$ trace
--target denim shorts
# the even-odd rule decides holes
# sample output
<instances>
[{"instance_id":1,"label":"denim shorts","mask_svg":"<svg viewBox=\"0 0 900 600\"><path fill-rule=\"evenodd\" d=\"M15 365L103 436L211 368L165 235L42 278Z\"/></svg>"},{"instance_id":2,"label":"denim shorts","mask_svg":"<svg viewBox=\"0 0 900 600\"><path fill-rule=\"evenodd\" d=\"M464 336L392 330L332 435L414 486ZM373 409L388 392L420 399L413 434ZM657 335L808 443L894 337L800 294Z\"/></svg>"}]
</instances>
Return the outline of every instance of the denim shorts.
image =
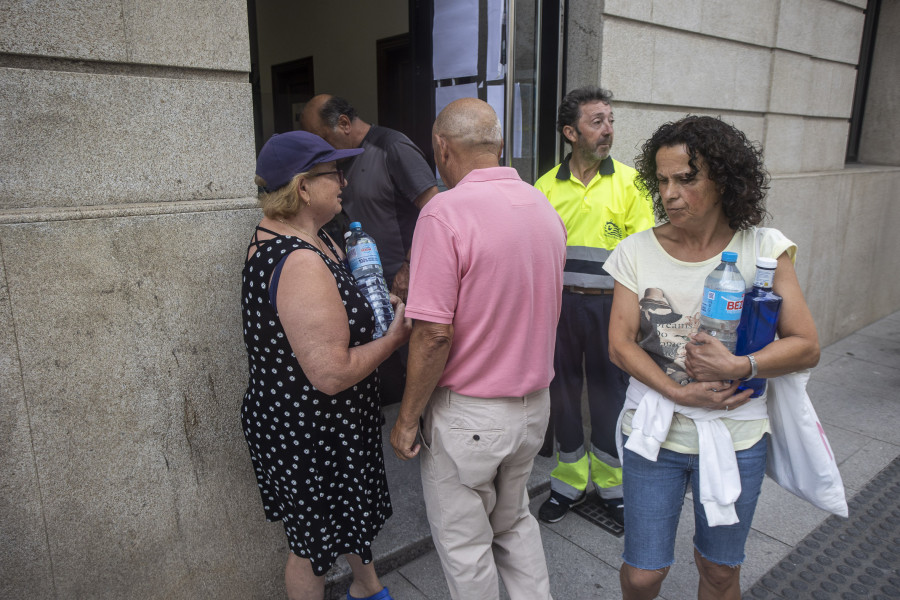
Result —
<instances>
[{"instance_id":1,"label":"denim shorts","mask_svg":"<svg viewBox=\"0 0 900 600\"><path fill-rule=\"evenodd\" d=\"M687 487L690 482L693 497L695 527L694 546L701 556L714 563L731 566L741 565L745 558L744 549L765 473L767 453L767 435L749 449L736 452L741 481L741 493L735 506L739 522L733 525L710 527L699 499L699 456L695 454L684 454L661 448L656 462L650 461L629 450L624 449L623 466L623 481L625 516L625 541L623 559L628 565L645 570L657 570L673 565L676 532Z\"/></svg>"}]
</instances>

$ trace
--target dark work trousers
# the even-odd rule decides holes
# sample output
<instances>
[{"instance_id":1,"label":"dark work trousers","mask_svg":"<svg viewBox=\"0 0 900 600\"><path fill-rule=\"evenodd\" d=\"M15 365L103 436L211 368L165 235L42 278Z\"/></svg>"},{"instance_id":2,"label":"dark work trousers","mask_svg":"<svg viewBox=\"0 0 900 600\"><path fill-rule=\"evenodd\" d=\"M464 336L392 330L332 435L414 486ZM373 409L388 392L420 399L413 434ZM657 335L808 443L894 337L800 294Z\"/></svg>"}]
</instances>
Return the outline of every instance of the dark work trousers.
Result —
<instances>
[{"instance_id":1,"label":"dark work trousers","mask_svg":"<svg viewBox=\"0 0 900 600\"><path fill-rule=\"evenodd\" d=\"M617 457L615 428L619 414L624 404L628 376L609 360L608 341L608 328L613 295L582 295L563 290L562 307L557 332L554 360L555 374L550 386L552 422L560 452L573 452L584 444L581 404L583 382L586 374L588 399L591 424L591 444L601 451Z\"/></svg>"}]
</instances>

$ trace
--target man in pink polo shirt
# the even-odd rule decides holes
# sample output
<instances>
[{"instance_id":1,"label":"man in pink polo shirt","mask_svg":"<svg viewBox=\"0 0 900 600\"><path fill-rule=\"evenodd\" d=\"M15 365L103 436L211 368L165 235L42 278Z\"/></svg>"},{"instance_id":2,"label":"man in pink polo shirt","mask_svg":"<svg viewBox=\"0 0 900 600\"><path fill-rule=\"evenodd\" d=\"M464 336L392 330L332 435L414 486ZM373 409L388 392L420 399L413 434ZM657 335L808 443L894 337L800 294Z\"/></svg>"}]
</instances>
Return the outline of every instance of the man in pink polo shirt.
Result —
<instances>
[{"instance_id":1,"label":"man in pink polo shirt","mask_svg":"<svg viewBox=\"0 0 900 600\"><path fill-rule=\"evenodd\" d=\"M549 419L549 396L556 328L560 312L566 237L564 224L543 194L521 180L514 169L499 166L503 132L493 108L478 99L455 100L440 113L434 125L432 141L438 170L449 190L434 197L423 209L418 219L411 250L411 279L406 314L415 320L410 346L406 388L390 441L398 457L405 460L421 454L421 472L427 516L453 599L498 599L498 571L512 600L550 599L548 575L537 522L529 512L526 484ZM421 446L416 439L421 415Z\"/></svg>"}]
</instances>

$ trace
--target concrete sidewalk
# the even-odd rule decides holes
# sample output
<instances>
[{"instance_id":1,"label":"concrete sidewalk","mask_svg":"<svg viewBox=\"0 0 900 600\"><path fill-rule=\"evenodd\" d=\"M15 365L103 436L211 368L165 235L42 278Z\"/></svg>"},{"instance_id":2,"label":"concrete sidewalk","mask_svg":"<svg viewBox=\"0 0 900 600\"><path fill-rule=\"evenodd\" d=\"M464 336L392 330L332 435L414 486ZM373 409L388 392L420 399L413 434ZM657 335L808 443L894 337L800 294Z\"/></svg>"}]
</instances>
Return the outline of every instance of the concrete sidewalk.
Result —
<instances>
[{"instance_id":1,"label":"concrete sidewalk","mask_svg":"<svg viewBox=\"0 0 900 600\"><path fill-rule=\"evenodd\" d=\"M840 467L849 500L900 454L900 432L897 415L900 405L900 311L881 320L824 349L821 360L807 388L828 435ZM432 546L425 516L417 460L404 463L396 459L386 439L385 452L394 514L375 543L376 565L384 583L397 600L442 600L450 598L438 558ZM624 540L613 536L573 513L556 524L542 524L542 536L550 573L552 594L556 600L620 599L618 572ZM766 479L746 548L747 558L741 573L742 590L748 590L827 518L828 514L800 500ZM676 562L663 586L660 598L667 600L696 599L697 577L693 562L693 518L690 498L686 499L676 546ZM533 514L547 496L549 473L555 461L538 457L531 480ZM342 560L329 575L329 597L344 598L349 570ZM398 408L394 406L386 411L385 439L389 434Z\"/></svg>"}]
</instances>

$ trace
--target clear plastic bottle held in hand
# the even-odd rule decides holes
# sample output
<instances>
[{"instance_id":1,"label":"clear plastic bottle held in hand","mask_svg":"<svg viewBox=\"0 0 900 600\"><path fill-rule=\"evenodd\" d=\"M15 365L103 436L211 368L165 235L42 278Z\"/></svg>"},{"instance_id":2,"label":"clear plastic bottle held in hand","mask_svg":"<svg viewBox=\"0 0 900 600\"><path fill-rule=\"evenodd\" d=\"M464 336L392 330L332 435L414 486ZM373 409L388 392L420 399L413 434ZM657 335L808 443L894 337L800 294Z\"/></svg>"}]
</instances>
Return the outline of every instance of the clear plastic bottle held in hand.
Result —
<instances>
[{"instance_id":1,"label":"clear plastic bottle held in hand","mask_svg":"<svg viewBox=\"0 0 900 600\"><path fill-rule=\"evenodd\" d=\"M372 308L375 315L376 328L372 339L380 338L384 335L394 318L393 309L390 302L390 295L384 278L382 266L376 245L373 239L363 231L359 222L351 222L349 231L345 234L346 253L350 268L358 288Z\"/></svg>"},{"instance_id":2,"label":"clear plastic bottle held in hand","mask_svg":"<svg viewBox=\"0 0 900 600\"><path fill-rule=\"evenodd\" d=\"M704 286L700 319L700 330L716 338L733 354L736 348L737 330L740 320L746 288L746 284L736 264L738 253L725 251L721 256L721 262L706 278Z\"/></svg>"}]
</instances>

